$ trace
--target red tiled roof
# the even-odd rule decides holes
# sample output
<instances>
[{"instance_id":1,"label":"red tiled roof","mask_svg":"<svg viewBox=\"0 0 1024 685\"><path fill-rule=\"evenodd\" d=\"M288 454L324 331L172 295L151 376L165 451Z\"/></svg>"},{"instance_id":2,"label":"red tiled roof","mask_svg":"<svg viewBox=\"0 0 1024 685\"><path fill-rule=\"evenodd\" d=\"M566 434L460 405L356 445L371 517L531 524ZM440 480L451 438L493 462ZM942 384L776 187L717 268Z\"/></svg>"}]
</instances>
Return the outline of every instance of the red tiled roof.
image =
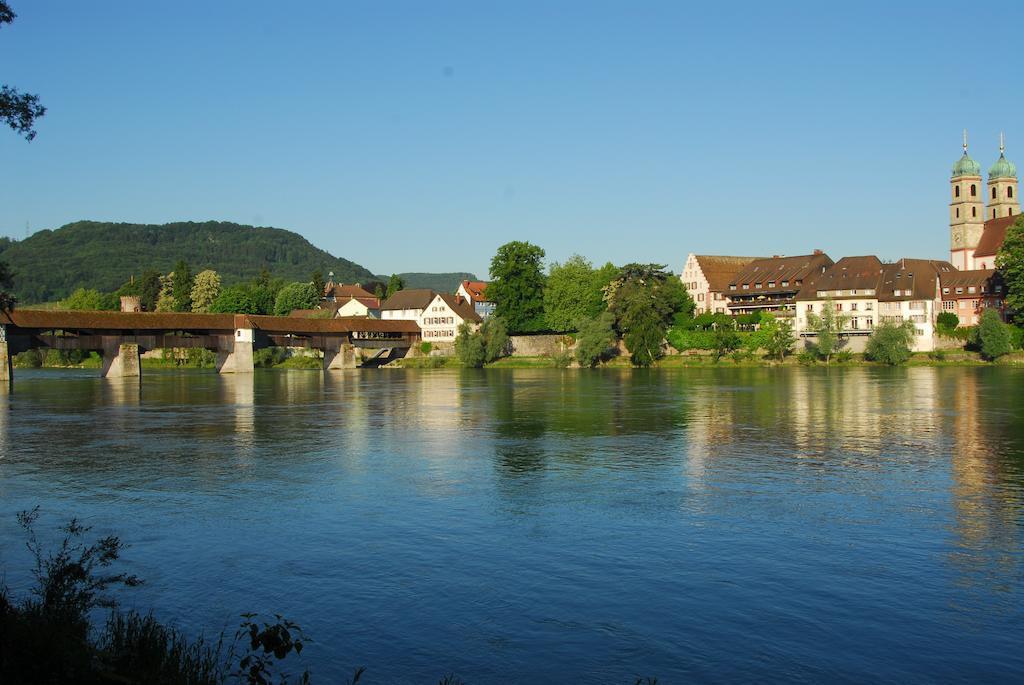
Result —
<instances>
[{"instance_id":1,"label":"red tiled roof","mask_svg":"<svg viewBox=\"0 0 1024 685\"><path fill-rule=\"evenodd\" d=\"M996 286L1003 287L1003 282L999 273L993 269L978 270L956 271L940 274L940 284L943 289L943 299L953 299L969 297L977 298L979 294L996 293ZM967 291L970 287L976 288L972 294ZM956 294L956 288L962 288L961 294Z\"/></svg>"},{"instance_id":2,"label":"red tiled roof","mask_svg":"<svg viewBox=\"0 0 1024 685\"><path fill-rule=\"evenodd\" d=\"M473 302L488 302L485 293L488 283L481 281L471 281L465 280L461 282L463 287L469 295Z\"/></svg>"},{"instance_id":3,"label":"red tiled roof","mask_svg":"<svg viewBox=\"0 0 1024 685\"><path fill-rule=\"evenodd\" d=\"M373 294L367 291L357 284L328 284L325 289L325 297L334 297L337 299L354 297L357 298L374 298Z\"/></svg>"},{"instance_id":4,"label":"red tiled roof","mask_svg":"<svg viewBox=\"0 0 1024 685\"><path fill-rule=\"evenodd\" d=\"M995 256L1002 245L1006 235L1007 230L1020 216L1008 216L988 220L984 224L983 232L978 244L974 252L974 257L982 257Z\"/></svg>"},{"instance_id":5,"label":"red tiled roof","mask_svg":"<svg viewBox=\"0 0 1024 685\"><path fill-rule=\"evenodd\" d=\"M729 282L729 293L734 292L732 285L736 285L736 291L742 290L743 283L749 285L748 291L758 293L795 292L801 288L797 281L801 282L816 273L821 273L821 268L832 266L832 260L824 252L809 255L763 258L754 260L736 274ZM783 286L784 281L787 285Z\"/></svg>"}]
</instances>

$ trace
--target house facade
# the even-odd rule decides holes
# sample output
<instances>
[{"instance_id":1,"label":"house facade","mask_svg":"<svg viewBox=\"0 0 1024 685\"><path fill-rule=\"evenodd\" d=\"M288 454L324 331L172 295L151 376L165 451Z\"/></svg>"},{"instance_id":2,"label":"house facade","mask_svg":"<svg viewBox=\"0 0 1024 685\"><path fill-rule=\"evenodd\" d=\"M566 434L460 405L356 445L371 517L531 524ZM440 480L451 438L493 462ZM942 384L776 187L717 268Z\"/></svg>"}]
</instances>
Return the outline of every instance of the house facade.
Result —
<instances>
[{"instance_id":1,"label":"house facade","mask_svg":"<svg viewBox=\"0 0 1024 685\"><path fill-rule=\"evenodd\" d=\"M486 294L487 282L463 280L455 293L471 303L477 314L484 320L493 313L496 307L496 303L487 299Z\"/></svg>"},{"instance_id":2,"label":"house facade","mask_svg":"<svg viewBox=\"0 0 1024 685\"><path fill-rule=\"evenodd\" d=\"M941 296L941 311L957 314L960 326L973 326L980 323L981 316L985 309L991 308L996 309L1005 321L1006 316L1004 284L999 274L992 268L982 270L956 271L940 276Z\"/></svg>"},{"instance_id":3,"label":"house facade","mask_svg":"<svg viewBox=\"0 0 1024 685\"><path fill-rule=\"evenodd\" d=\"M344 302L337 302L334 304L339 304L335 313L335 317L357 317L378 319L381 318L381 303L377 298L373 297L368 298L364 297L353 297Z\"/></svg>"},{"instance_id":4,"label":"house facade","mask_svg":"<svg viewBox=\"0 0 1024 685\"><path fill-rule=\"evenodd\" d=\"M436 293L429 289L409 289L398 291L384 301L381 305L381 319L386 320L418 320L426 307L434 300Z\"/></svg>"},{"instance_id":5,"label":"house facade","mask_svg":"<svg viewBox=\"0 0 1024 685\"><path fill-rule=\"evenodd\" d=\"M905 259L885 264L874 255L842 258L806 284L796 298L795 333L806 342L813 343L817 336L813 329L811 314L821 317L828 306L846 320L840 336L849 351L862 352L866 346L867 339L878 324L911 322L914 326L913 351L931 351L934 347L935 320L942 307L940 277L957 272L949 262L920 259Z\"/></svg>"},{"instance_id":6,"label":"house facade","mask_svg":"<svg viewBox=\"0 0 1024 685\"><path fill-rule=\"evenodd\" d=\"M680 275L681 281L695 304L695 314L708 313L728 313L729 299L727 293L728 286L738 272L758 257L702 255L690 253Z\"/></svg>"},{"instance_id":7,"label":"house facade","mask_svg":"<svg viewBox=\"0 0 1024 685\"><path fill-rule=\"evenodd\" d=\"M475 310L471 302L459 294L436 294L422 311L417 320L421 329L422 341L427 342L451 342L455 340L460 326L464 323L468 323L475 328L484 320Z\"/></svg>"}]
</instances>

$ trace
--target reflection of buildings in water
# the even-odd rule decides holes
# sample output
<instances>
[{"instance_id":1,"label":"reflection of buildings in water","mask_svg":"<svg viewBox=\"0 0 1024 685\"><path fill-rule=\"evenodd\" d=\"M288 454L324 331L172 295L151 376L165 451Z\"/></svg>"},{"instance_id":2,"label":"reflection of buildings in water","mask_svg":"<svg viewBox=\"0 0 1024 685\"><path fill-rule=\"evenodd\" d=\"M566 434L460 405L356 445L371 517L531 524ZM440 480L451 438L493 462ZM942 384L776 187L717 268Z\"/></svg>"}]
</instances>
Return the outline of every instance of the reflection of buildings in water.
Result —
<instances>
[{"instance_id":1,"label":"reflection of buildings in water","mask_svg":"<svg viewBox=\"0 0 1024 685\"><path fill-rule=\"evenodd\" d=\"M110 407L106 414L110 417L109 424L103 428L112 436L116 436L120 439L127 439L138 430L139 410L141 398L141 379L136 376L126 378L100 378L96 389L100 396L96 398L98 405Z\"/></svg>"},{"instance_id":2,"label":"reflection of buildings in water","mask_svg":"<svg viewBox=\"0 0 1024 685\"><path fill-rule=\"evenodd\" d=\"M252 374L222 374L219 378L224 394L224 400L234 413L234 443L238 451L239 456L248 456L254 444L255 420L255 380Z\"/></svg>"},{"instance_id":3,"label":"reflection of buildings in water","mask_svg":"<svg viewBox=\"0 0 1024 685\"><path fill-rule=\"evenodd\" d=\"M1010 455L999 454L1002 432L987 425L978 374L972 369L963 369L955 376L956 383L947 388L943 394L951 404L951 450L952 493L958 551L951 555L952 563L963 571L965 582L972 584L984 580L990 582L994 573L1004 583L1012 583L1019 575L1019 550L1021 543L1020 517L1023 506L1020 487L1006 487L1006 475L1001 472L1002 460Z\"/></svg>"},{"instance_id":4,"label":"reflection of buildings in water","mask_svg":"<svg viewBox=\"0 0 1024 685\"><path fill-rule=\"evenodd\" d=\"M730 449L735 437L735 429L737 422L735 398L732 393L723 392L721 387L715 383L689 386L687 400L690 405L691 417L686 426L685 438L686 456L684 467L684 474L687 480L687 488L693 491L702 491L706 486L706 474L709 464L719 450Z\"/></svg>"}]
</instances>

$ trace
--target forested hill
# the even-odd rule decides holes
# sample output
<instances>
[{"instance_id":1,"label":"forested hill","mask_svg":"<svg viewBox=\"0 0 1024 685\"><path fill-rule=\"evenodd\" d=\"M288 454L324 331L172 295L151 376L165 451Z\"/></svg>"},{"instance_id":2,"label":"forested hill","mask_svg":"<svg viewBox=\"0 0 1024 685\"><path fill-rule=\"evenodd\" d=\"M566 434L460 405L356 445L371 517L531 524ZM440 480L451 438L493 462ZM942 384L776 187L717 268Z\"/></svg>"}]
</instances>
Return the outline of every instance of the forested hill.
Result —
<instances>
[{"instance_id":1,"label":"forested hill","mask_svg":"<svg viewBox=\"0 0 1024 685\"><path fill-rule=\"evenodd\" d=\"M332 270L338 282L363 282L374 279L373 274L364 267L321 250L296 233L278 228L255 227L225 222L189 222L154 225L81 221L53 230L40 231L21 241L0 241L0 260L5 261L15 274L14 294L24 304L47 302L65 297L79 286L113 292L133 275L137 276L151 268L167 274L179 259L187 260L193 273L206 269L216 269L225 285L256 278L265 267L273 277L306 281L317 268L326 276Z\"/></svg>"}]
</instances>

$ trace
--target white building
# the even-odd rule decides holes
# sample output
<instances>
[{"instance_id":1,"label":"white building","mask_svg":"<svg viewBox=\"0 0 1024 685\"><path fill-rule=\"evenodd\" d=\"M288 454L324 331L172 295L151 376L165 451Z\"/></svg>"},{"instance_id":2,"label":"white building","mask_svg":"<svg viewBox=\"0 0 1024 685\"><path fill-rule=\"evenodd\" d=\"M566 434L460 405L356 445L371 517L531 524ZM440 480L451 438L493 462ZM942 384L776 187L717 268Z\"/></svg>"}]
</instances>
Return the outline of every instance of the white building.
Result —
<instances>
[{"instance_id":1,"label":"white building","mask_svg":"<svg viewBox=\"0 0 1024 685\"><path fill-rule=\"evenodd\" d=\"M386 320L396 319L401 320L418 320L423 311L436 298L436 293L429 289L410 289L398 291L384 301L381 305L381 319Z\"/></svg>"},{"instance_id":2,"label":"white building","mask_svg":"<svg viewBox=\"0 0 1024 685\"><path fill-rule=\"evenodd\" d=\"M475 310L471 302L460 295L442 294L437 294L422 311L418 319L422 332L422 339L426 342L450 342L455 340L460 326L464 323L468 323L475 328L482 322L482 318Z\"/></svg>"},{"instance_id":3,"label":"white building","mask_svg":"<svg viewBox=\"0 0 1024 685\"><path fill-rule=\"evenodd\" d=\"M700 255L689 253L680 277L683 284L696 306L695 315L707 312L729 314L727 289L736 274L759 257Z\"/></svg>"}]
</instances>

